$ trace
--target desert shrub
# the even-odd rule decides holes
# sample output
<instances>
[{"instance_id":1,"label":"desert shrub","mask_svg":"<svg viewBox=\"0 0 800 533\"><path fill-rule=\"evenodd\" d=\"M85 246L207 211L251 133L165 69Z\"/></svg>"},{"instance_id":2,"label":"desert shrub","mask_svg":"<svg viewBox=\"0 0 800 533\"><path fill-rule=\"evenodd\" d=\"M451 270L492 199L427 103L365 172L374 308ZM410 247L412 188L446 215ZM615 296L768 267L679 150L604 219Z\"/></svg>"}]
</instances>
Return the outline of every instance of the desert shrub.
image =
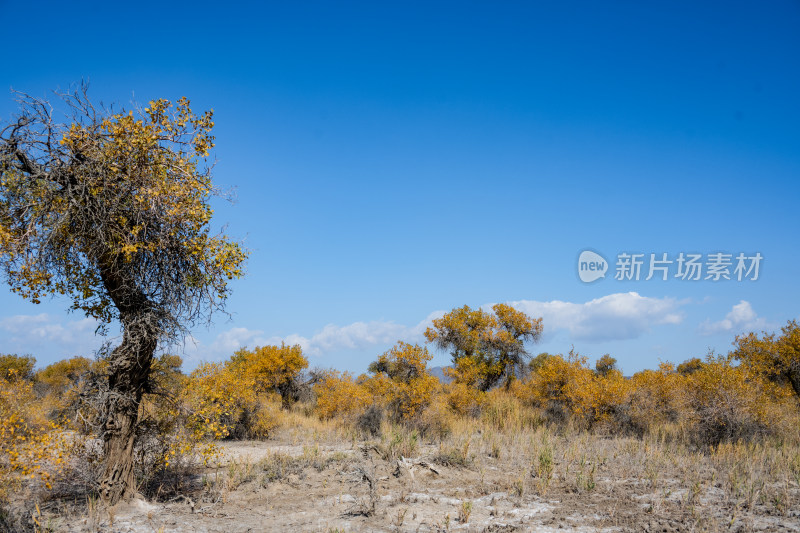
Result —
<instances>
[{"instance_id":1,"label":"desert shrub","mask_svg":"<svg viewBox=\"0 0 800 533\"><path fill-rule=\"evenodd\" d=\"M229 427L231 423L231 412L236 409L234 395L239 386L226 373L223 365L216 363L202 363L189 375L189 381L183 393L182 401L189 405L192 412L187 421L187 425L195 434L217 439L226 438L229 434Z\"/></svg>"},{"instance_id":2,"label":"desert shrub","mask_svg":"<svg viewBox=\"0 0 800 533\"><path fill-rule=\"evenodd\" d=\"M459 381L454 381L443 387L443 393L446 398L447 404L452 411L460 415L476 417L480 415L481 407L485 397L486 393L464 383Z\"/></svg>"},{"instance_id":3,"label":"desert shrub","mask_svg":"<svg viewBox=\"0 0 800 533\"><path fill-rule=\"evenodd\" d=\"M450 378L452 383L457 383L483 391L482 384L484 377L490 370L485 362L476 357L465 355L455 360L452 365L444 370L445 375Z\"/></svg>"},{"instance_id":4,"label":"desert shrub","mask_svg":"<svg viewBox=\"0 0 800 533\"><path fill-rule=\"evenodd\" d=\"M528 364L528 370L531 372L535 372L539 370L550 357L554 356L546 352L542 352L536 356L531 358Z\"/></svg>"},{"instance_id":5,"label":"desert shrub","mask_svg":"<svg viewBox=\"0 0 800 533\"><path fill-rule=\"evenodd\" d=\"M93 367L93 362L88 358L77 356L72 358L56 362L36 372L34 377L35 389L51 418L73 422L72 427L77 428L75 424L81 404L81 392L84 388L84 380Z\"/></svg>"},{"instance_id":6,"label":"desert shrub","mask_svg":"<svg viewBox=\"0 0 800 533\"><path fill-rule=\"evenodd\" d=\"M334 370L323 371L314 386L316 398L316 411L318 416L323 419L330 419L335 417L352 418L365 410L367 406L371 404L372 398L368 390L354 380L351 374Z\"/></svg>"},{"instance_id":7,"label":"desert shrub","mask_svg":"<svg viewBox=\"0 0 800 533\"><path fill-rule=\"evenodd\" d=\"M374 437L378 436L381 432L381 428L384 418L384 410L379 406L375 405L371 405L362 413L358 417L356 423L356 427L362 434Z\"/></svg>"},{"instance_id":8,"label":"desert shrub","mask_svg":"<svg viewBox=\"0 0 800 533\"><path fill-rule=\"evenodd\" d=\"M34 374L33 372L36 361L34 357L27 355L23 356L19 356L15 354L0 354L0 378L7 381L24 380L31 380Z\"/></svg>"},{"instance_id":9,"label":"desert shrub","mask_svg":"<svg viewBox=\"0 0 800 533\"><path fill-rule=\"evenodd\" d=\"M727 358L709 356L703 366L688 377L683 392L686 398L686 405L692 430L691 437L699 445L714 445L724 442L750 438L768 432L770 424L767 418L768 406L771 402L762 384L749 373L746 368L733 366Z\"/></svg>"},{"instance_id":10,"label":"desert shrub","mask_svg":"<svg viewBox=\"0 0 800 533\"><path fill-rule=\"evenodd\" d=\"M91 484L92 479L81 479L75 476L75 468L83 470L86 459L83 446L84 442L80 437L67 432L62 424L49 420L47 411L35 393L32 382L21 379L9 381L0 380L0 528L15 531L33 530L34 526L31 522L31 510L37 503L54 497L54 493L68 493L72 495Z\"/></svg>"},{"instance_id":11,"label":"desert shrub","mask_svg":"<svg viewBox=\"0 0 800 533\"><path fill-rule=\"evenodd\" d=\"M422 435L432 439L443 439L452 432L455 414L448 404L446 396L443 392L434 395L430 403L419 413L412 419L407 422L414 428Z\"/></svg>"},{"instance_id":12,"label":"desert shrub","mask_svg":"<svg viewBox=\"0 0 800 533\"><path fill-rule=\"evenodd\" d=\"M196 473L199 466L207 463L217 457L218 450L214 441L219 436L211 431L219 429L217 419L207 428L197 422L209 415L208 405L203 401L209 398L200 398L191 378L181 372L182 360L178 355L163 354L152 361L150 386L140 405L139 420L137 431L138 437L134 453L136 473L141 492L147 496L163 498L180 494Z\"/></svg>"},{"instance_id":13,"label":"desert shrub","mask_svg":"<svg viewBox=\"0 0 800 533\"><path fill-rule=\"evenodd\" d=\"M512 388L511 392L526 404L539 410L546 421L563 426L570 422L581 428L630 433L641 433L633 417L636 392L633 380L626 379L616 367L616 360L609 356L602 357L592 370L588 367L586 358L571 350L567 356L542 354L528 380Z\"/></svg>"},{"instance_id":14,"label":"desert shrub","mask_svg":"<svg viewBox=\"0 0 800 533\"><path fill-rule=\"evenodd\" d=\"M236 352L227 363L207 363L199 366L187 379L184 386L181 401L188 414L186 423L194 441L229 438L238 439L266 439L280 424L282 419L281 406L286 407L297 399L299 389L298 384L300 372L309 365L298 346L259 346L253 350L243 349ZM162 372L159 379L168 381L180 378L174 372ZM171 360L162 362L161 367L169 368Z\"/></svg>"},{"instance_id":15,"label":"desert shrub","mask_svg":"<svg viewBox=\"0 0 800 533\"><path fill-rule=\"evenodd\" d=\"M299 345L289 346L283 344L279 347L273 345L256 348L252 350L244 348L235 353L228 364L233 372L241 376L247 386L251 386L258 392L279 392L284 406L297 401L300 394L300 373L308 367L308 361L303 355Z\"/></svg>"},{"instance_id":16,"label":"desert shrub","mask_svg":"<svg viewBox=\"0 0 800 533\"><path fill-rule=\"evenodd\" d=\"M35 381L41 385L41 390L46 393L53 393L62 394L70 388L75 386L82 376L91 369L92 363L90 359L81 356L77 356L72 358L63 360L53 363L35 373Z\"/></svg>"},{"instance_id":17,"label":"desert shrub","mask_svg":"<svg viewBox=\"0 0 800 533\"><path fill-rule=\"evenodd\" d=\"M426 370L427 363L433 357L426 348L401 342L380 356L369 368L373 375L359 380L375 399L385 404L391 418L395 421L410 420L423 410L430 401L439 383L438 379L428 374Z\"/></svg>"},{"instance_id":18,"label":"desert shrub","mask_svg":"<svg viewBox=\"0 0 800 533\"><path fill-rule=\"evenodd\" d=\"M800 400L800 324L795 320L791 320L781 330L781 336L764 333L760 338L754 333L742 336L737 336L735 342L736 350L731 353L732 357L739 361L752 372L778 385L788 387Z\"/></svg>"},{"instance_id":19,"label":"desert shrub","mask_svg":"<svg viewBox=\"0 0 800 533\"><path fill-rule=\"evenodd\" d=\"M571 350L566 360L562 355L548 356L537 370L532 372L528 381L514 390L523 401L542 410L547 420L554 423L564 423L571 415L581 413L585 408L585 398L580 389L583 384L590 382L594 374L586 365L587 359Z\"/></svg>"},{"instance_id":20,"label":"desert shrub","mask_svg":"<svg viewBox=\"0 0 800 533\"><path fill-rule=\"evenodd\" d=\"M628 431L630 424L628 406L628 402L631 392L630 382L623 377L622 373L617 369L607 369L602 373L593 373L585 371L577 371L572 374L572 380L567 386L565 391L573 414L587 428L600 428L613 431Z\"/></svg>"},{"instance_id":21,"label":"desert shrub","mask_svg":"<svg viewBox=\"0 0 800 533\"><path fill-rule=\"evenodd\" d=\"M683 418L686 412L684 391L687 385L685 376L676 372L674 366L669 363L660 363L658 370L646 370L636 373L631 379L631 386L632 390L629 411L631 424L636 431L643 434L656 425L677 422Z\"/></svg>"},{"instance_id":22,"label":"desert shrub","mask_svg":"<svg viewBox=\"0 0 800 533\"><path fill-rule=\"evenodd\" d=\"M174 396L182 389L185 384L185 377L181 369L183 361L180 356L166 353L153 358L151 365L149 391L152 394L157 394L170 396Z\"/></svg>"},{"instance_id":23,"label":"desert shrub","mask_svg":"<svg viewBox=\"0 0 800 533\"><path fill-rule=\"evenodd\" d=\"M279 424L280 399L278 393L259 391L252 383L253 377L242 373L242 367L213 363L207 363L199 366L189 377L182 400L188 410L187 426L194 436L194 440L230 438L266 438Z\"/></svg>"},{"instance_id":24,"label":"desert shrub","mask_svg":"<svg viewBox=\"0 0 800 533\"><path fill-rule=\"evenodd\" d=\"M394 383L389 400L389 407L393 417L396 420L409 420L413 418L423 410L430 402L435 390L439 387L439 381L434 377L427 374L409 383Z\"/></svg>"},{"instance_id":25,"label":"desert shrub","mask_svg":"<svg viewBox=\"0 0 800 533\"><path fill-rule=\"evenodd\" d=\"M192 432L186 425L187 413L179 404L158 396L146 395L140 405L140 420L137 426L138 437L134 451L136 477L140 492L149 497L164 497L179 494L201 463L215 457L216 449L213 442L204 435Z\"/></svg>"},{"instance_id":26,"label":"desert shrub","mask_svg":"<svg viewBox=\"0 0 800 533\"><path fill-rule=\"evenodd\" d=\"M595 368L595 372L600 375L604 377L608 375L612 371L617 369L617 360L609 355L610 354L606 354L596 361Z\"/></svg>"},{"instance_id":27,"label":"desert shrub","mask_svg":"<svg viewBox=\"0 0 800 533\"><path fill-rule=\"evenodd\" d=\"M394 397L394 393L395 385L389 376L382 373L370 376L364 373L358 376L355 381L370 399L369 404L378 406L386 411L394 421L397 418L394 412L390 410L390 404Z\"/></svg>"},{"instance_id":28,"label":"desert shrub","mask_svg":"<svg viewBox=\"0 0 800 533\"><path fill-rule=\"evenodd\" d=\"M703 365L703 361L699 358L695 357L687 360L682 363L678 364L676 371L683 376L687 376L701 369Z\"/></svg>"},{"instance_id":29,"label":"desert shrub","mask_svg":"<svg viewBox=\"0 0 800 533\"><path fill-rule=\"evenodd\" d=\"M480 414L482 422L488 426L501 431L516 431L537 426L540 422L538 412L524 405L517 395L502 388L496 388L486 393L481 406Z\"/></svg>"},{"instance_id":30,"label":"desert shrub","mask_svg":"<svg viewBox=\"0 0 800 533\"><path fill-rule=\"evenodd\" d=\"M32 382L20 379L14 379L0 383L0 453L0 470L4 481L9 482L36 475L42 462L47 460L50 443L52 425L43 411L34 392ZM10 489L11 483L2 483L0 487L0 498L4 495L2 491ZM9 374L14 375L13 369Z\"/></svg>"}]
</instances>

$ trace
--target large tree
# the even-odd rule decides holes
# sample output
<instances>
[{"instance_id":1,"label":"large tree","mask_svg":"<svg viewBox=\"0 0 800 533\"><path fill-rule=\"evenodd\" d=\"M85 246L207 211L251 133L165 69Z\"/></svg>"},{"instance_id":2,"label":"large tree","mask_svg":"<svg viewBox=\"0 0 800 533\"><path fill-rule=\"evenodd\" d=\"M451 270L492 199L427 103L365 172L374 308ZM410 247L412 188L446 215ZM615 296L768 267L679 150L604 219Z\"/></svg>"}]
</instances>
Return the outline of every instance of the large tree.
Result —
<instances>
[{"instance_id":1,"label":"large tree","mask_svg":"<svg viewBox=\"0 0 800 533\"><path fill-rule=\"evenodd\" d=\"M525 342L538 340L542 331L542 318L534 319L506 304L495 304L492 309L494 314L478 309L472 309L468 306L454 309L439 319L433 320L432 327L427 329L425 333L427 340L439 348L451 350L455 376L457 380L485 391L497 384L503 377L508 387L518 371L523 371L523 363L530 357L525 347Z\"/></svg>"},{"instance_id":2,"label":"large tree","mask_svg":"<svg viewBox=\"0 0 800 533\"><path fill-rule=\"evenodd\" d=\"M184 97L175 104L160 98L144 109L108 109L92 105L83 86L62 96L68 114L60 121L48 101L17 93L20 113L0 131L0 266L12 290L36 304L45 296L66 295L72 300L71 308L98 320L102 327L118 321L122 335L120 344L109 353L107 389L102 400L105 466L100 485L102 499L112 504L135 493L133 451L139 404L148 385L152 358L157 346L180 339L197 321L209 321L213 312L223 308L229 290L228 281L241 275L246 253L240 245L210 230L212 186L209 152L214 145L212 111L196 115Z\"/></svg>"}]
</instances>

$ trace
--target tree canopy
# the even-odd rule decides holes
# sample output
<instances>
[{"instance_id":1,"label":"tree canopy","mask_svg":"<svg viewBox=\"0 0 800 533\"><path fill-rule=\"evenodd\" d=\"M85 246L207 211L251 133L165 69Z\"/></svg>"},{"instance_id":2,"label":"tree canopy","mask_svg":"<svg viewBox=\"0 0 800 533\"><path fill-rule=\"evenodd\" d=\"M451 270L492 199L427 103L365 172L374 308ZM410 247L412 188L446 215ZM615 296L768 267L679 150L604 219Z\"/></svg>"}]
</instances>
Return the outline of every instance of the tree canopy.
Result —
<instances>
[{"instance_id":1,"label":"tree canopy","mask_svg":"<svg viewBox=\"0 0 800 533\"><path fill-rule=\"evenodd\" d=\"M456 379L467 384L476 386L482 390L487 390L496 384L504 377L508 385L529 356L525 346L525 341L537 341L542 332L542 319L534 319L506 304L497 304L492 307L494 314L478 309L473 310L468 306L454 309L441 318L433 320L433 327L427 329L425 333L427 340L439 348L450 349L455 369Z\"/></svg>"},{"instance_id":2,"label":"tree canopy","mask_svg":"<svg viewBox=\"0 0 800 533\"><path fill-rule=\"evenodd\" d=\"M45 295L68 295L73 307L106 324L145 304L157 319L160 332L177 333L199 318L208 318L228 296L228 280L241 275L245 252L238 244L210 231L211 166L207 158L214 145L212 111L196 115L185 97L175 105L164 99L153 101L144 110L112 112L94 107L83 89L64 96L72 115L70 124L58 123L49 102L20 94L21 113L16 121L3 128L0 140L0 265L13 291L36 303Z\"/></svg>"}]
</instances>

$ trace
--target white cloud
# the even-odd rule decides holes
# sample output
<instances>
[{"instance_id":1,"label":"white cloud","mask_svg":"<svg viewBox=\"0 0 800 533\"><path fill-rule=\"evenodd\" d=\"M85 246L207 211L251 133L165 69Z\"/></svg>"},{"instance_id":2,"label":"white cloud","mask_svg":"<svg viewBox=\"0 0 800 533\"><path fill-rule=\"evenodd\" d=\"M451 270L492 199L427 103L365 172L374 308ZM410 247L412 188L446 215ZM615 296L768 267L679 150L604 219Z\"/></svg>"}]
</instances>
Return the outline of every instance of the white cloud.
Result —
<instances>
[{"instance_id":1,"label":"white cloud","mask_svg":"<svg viewBox=\"0 0 800 533\"><path fill-rule=\"evenodd\" d=\"M208 345L204 345L202 341L191 335L187 336L182 346L184 359L192 361L217 361L226 359L241 348L267 345L272 343L263 336L263 331L250 329L242 327L235 327L221 333Z\"/></svg>"},{"instance_id":2,"label":"white cloud","mask_svg":"<svg viewBox=\"0 0 800 533\"><path fill-rule=\"evenodd\" d=\"M371 321L373 322L356 322L345 326L327 325L319 332L309 339L303 339L309 352L323 352L341 349L360 349L370 345L390 343L406 333L407 327L391 322Z\"/></svg>"},{"instance_id":3,"label":"white cloud","mask_svg":"<svg viewBox=\"0 0 800 533\"><path fill-rule=\"evenodd\" d=\"M263 331L259 330L252 330L242 327L236 327L219 334L210 347L213 352L224 352L230 354L246 346L251 346L268 344L266 340L263 336Z\"/></svg>"},{"instance_id":4,"label":"white cloud","mask_svg":"<svg viewBox=\"0 0 800 533\"><path fill-rule=\"evenodd\" d=\"M299 344L307 354L314 356L320 356L325 353L345 349L359 350L378 345L392 344L400 339L409 342L422 342L422 335L433 319L445 313L437 312L431 314L419 323L411 327L388 321L357 322L343 326L339 326L332 324L327 325L310 337L306 337L295 334L284 337L276 337L269 339L269 343Z\"/></svg>"},{"instance_id":5,"label":"white cloud","mask_svg":"<svg viewBox=\"0 0 800 533\"><path fill-rule=\"evenodd\" d=\"M29 353L43 361L58 357L77 355L91 355L101 344L104 338L94 335L99 322L90 318L84 318L72 321L63 321L44 313L36 315L17 315L0 319L0 338L4 351L12 351L22 353Z\"/></svg>"},{"instance_id":6,"label":"white cloud","mask_svg":"<svg viewBox=\"0 0 800 533\"><path fill-rule=\"evenodd\" d=\"M204 346L194 338L187 339L184 354L189 360L219 360L227 358L240 348L279 344L300 345L306 355L319 356L340 350L362 350L378 345L394 344L398 340L409 342L424 342L423 333L430 325L432 320L443 315L445 311L436 311L414 326L407 326L388 321L355 322L344 326L329 324L311 336L304 336L296 333L285 336L265 337L263 331L244 328L232 328L219 334L210 345Z\"/></svg>"},{"instance_id":7,"label":"white cloud","mask_svg":"<svg viewBox=\"0 0 800 533\"><path fill-rule=\"evenodd\" d=\"M734 305L729 313L727 313L724 319L714 322L707 320L700 324L699 329L700 333L707 336L722 333L738 333L742 332L769 329L773 327L762 317L758 317L751 305L748 301L742 300L739 303Z\"/></svg>"},{"instance_id":8,"label":"white cloud","mask_svg":"<svg viewBox=\"0 0 800 533\"><path fill-rule=\"evenodd\" d=\"M678 308L685 303L669 297L662 298L644 297L635 292L612 294L583 303L577 303L554 300L546 302L529 300L508 302L514 307L533 317L543 317L544 333L552 333L558 330L567 330L573 339L592 342L633 339L637 338L657 325L682 323L683 315Z\"/></svg>"}]
</instances>

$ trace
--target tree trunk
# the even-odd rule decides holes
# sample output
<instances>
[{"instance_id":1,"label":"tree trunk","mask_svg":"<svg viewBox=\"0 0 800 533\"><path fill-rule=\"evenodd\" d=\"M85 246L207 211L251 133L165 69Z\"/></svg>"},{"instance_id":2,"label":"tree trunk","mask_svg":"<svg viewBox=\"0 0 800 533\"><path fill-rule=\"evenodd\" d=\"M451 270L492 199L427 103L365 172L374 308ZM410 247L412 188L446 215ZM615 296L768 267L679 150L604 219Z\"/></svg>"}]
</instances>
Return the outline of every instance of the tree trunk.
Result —
<instances>
[{"instance_id":1,"label":"tree trunk","mask_svg":"<svg viewBox=\"0 0 800 533\"><path fill-rule=\"evenodd\" d=\"M105 402L105 423L103 429L105 465L100 481L100 496L106 504L113 505L121 500L130 498L136 494L136 487L134 467L134 449L139 407L143 393L148 383L152 358L157 345L157 337L152 313L143 313L134 318L123 317L123 341L111 354L109 373L109 392Z\"/></svg>"},{"instance_id":2,"label":"tree trunk","mask_svg":"<svg viewBox=\"0 0 800 533\"><path fill-rule=\"evenodd\" d=\"M135 432L138 415L138 404L132 414L131 409L119 408L109 409L108 417L104 432L104 446L105 466L100 483L100 496L106 504L113 505L122 500L131 498L136 492L133 452L135 441Z\"/></svg>"}]
</instances>

